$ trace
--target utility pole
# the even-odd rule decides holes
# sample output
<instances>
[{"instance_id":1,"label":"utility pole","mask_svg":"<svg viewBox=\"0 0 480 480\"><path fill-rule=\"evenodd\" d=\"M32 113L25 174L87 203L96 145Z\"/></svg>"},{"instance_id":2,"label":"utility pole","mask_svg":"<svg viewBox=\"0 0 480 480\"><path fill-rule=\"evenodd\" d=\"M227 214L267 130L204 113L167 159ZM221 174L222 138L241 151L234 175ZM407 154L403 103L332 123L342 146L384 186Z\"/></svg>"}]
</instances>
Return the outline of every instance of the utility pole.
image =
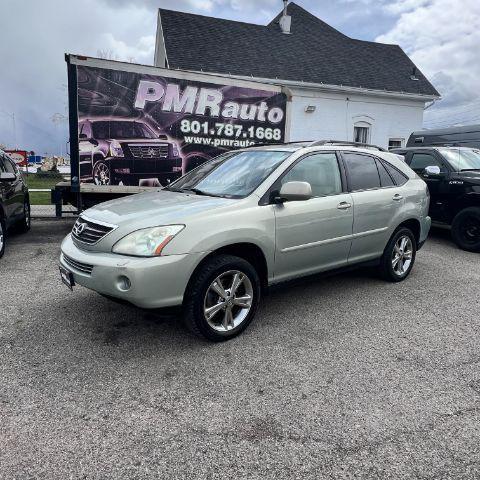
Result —
<instances>
[{"instance_id":1,"label":"utility pole","mask_svg":"<svg viewBox=\"0 0 480 480\"><path fill-rule=\"evenodd\" d=\"M15 150L17 147L16 128L15 113L9 113L5 111L1 110L0 111L0 112L12 119L13 132L13 136L14 142L13 140L14 148Z\"/></svg>"}]
</instances>

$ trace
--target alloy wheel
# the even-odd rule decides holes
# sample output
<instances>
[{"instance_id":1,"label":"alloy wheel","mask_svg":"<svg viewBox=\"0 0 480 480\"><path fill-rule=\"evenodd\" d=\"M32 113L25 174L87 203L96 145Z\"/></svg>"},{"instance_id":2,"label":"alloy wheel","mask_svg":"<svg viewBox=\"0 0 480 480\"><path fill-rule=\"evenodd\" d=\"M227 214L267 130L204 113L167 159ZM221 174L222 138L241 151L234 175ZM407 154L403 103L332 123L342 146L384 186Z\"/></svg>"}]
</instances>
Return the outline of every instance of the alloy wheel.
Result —
<instances>
[{"instance_id":1,"label":"alloy wheel","mask_svg":"<svg viewBox=\"0 0 480 480\"><path fill-rule=\"evenodd\" d=\"M403 235L397 239L393 250L392 257L392 267L394 272L397 276L401 276L405 275L408 271L411 265L413 257L413 246L412 241L409 236Z\"/></svg>"},{"instance_id":2,"label":"alloy wheel","mask_svg":"<svg viewBox=\"0 0 480 480\"><path fill-rule=\"evenodd\" d=\"M30 209L29 205L26 201L24 205L24 210L25 224L28 229L29 229L31 220Z\"/></svg>"},{"instance_id":3,"label":"alloy wheel","mask_svg":"<svg viewBox=\"0 0 480 480\"><path fill-rule=\"evenodd\" d=\"M102 163L99 163L95 168L94 179L95 177L95 183L98 185L109 185L110 183L110 172L109 168L106 164Z\"/></svg>"},{"instance_id":4,"label":"alloy wheel","mask_svg":"<svg viewBox=\"0 0 480 480\"><path fill-rule=\"evenodd\" d=\"M211 328L220 332L226 332L238 327L247 317L252 307L253 301L253 289L251 281L246 274L238 270L230 270L218 276L211 284L207 290L204 301L204 317Z\"/></svg>"}]
</instances>

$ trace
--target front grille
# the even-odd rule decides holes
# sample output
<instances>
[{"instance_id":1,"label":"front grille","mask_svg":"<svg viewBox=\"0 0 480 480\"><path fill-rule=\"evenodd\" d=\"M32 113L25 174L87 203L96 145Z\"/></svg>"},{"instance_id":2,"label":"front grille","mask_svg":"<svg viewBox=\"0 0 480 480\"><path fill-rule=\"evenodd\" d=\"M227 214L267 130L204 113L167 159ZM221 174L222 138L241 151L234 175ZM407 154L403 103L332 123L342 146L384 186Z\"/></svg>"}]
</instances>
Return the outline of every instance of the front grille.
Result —
<instances>
[{"instance_id":1,"label":"front grille","mask_svg":"<svg viewBox=\"0 0 480 480\"><path fill-rule=\"evenodd\" d=\"M114 229L114 227L105 225L99 224L81 217L79 217L74 225L72 230L72 234L73 238L83 243L92 245L99 241L110 232Z\"/></svg>"},{"instance_id":2,"label":"front grille","mask_svg":"<svg viewBox=\"0 0 480 480\"><path fill-rule=\"evenodd\" d=\"M148 145L130 144L129 147L131 153L133 157L138 158L152 159L155 158L164 158L168 157L168 144L154 145Z\"/></svg>"},{"instance_id":3,"label":"front grille","mask_svg":"<svg viewBox=\"0 0 480 480\"><path fill-rule=\"evenodd\" d=\"M91 275L93 269L93 265L86 264L81 262L79 262L64 254L63 253L63 258L66 264L70 266L73 269L79 271L88 275Z\"/></svg>"}]
</instances>

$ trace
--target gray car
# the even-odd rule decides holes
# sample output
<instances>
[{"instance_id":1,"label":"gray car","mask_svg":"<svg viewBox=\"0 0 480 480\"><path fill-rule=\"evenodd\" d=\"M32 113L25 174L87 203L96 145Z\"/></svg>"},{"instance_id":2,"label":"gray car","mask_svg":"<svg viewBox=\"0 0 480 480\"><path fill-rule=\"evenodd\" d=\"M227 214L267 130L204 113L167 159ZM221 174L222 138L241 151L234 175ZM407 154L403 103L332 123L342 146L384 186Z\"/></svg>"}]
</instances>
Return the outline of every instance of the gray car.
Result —
<instances>
[{"instance_id":1,"label":"gray car","mask_svg":"<svg viewBox=\"0 0 480 480\"><path fill-rule=\"evenodd\" d=\"M142 308L153 309L183 305L185 323L194 332L214 341L229 339L244 330L253 318L266 287L286 280L353 265L375 264L386 280L396 282L404 280L413 268L416 252L426 240L431 222L428 216L429 198L426 184L396 154L348 146L301 143L252 148L226 153L193 170L166 188L102 203L84 212L62 244L60 266L63 281L70 287L79 284L111 298L128 302Z\"/></svg>"}]
</instances>

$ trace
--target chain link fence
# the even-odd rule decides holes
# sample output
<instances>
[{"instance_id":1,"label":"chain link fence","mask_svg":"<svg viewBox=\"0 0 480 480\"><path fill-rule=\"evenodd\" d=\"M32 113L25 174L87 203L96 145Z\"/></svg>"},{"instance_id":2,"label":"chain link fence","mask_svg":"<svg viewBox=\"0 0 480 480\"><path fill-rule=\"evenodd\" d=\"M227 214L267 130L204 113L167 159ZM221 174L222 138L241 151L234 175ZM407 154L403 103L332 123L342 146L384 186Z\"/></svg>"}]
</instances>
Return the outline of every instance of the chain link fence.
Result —
<instances>
[{"instance_id":1,"label":"chain link fence","mask_svg":"<svg viewBox=\"0 0 480 480\"><path fill-rule=\"evenodd\" d=\"M38 169L36 172L28 171L23 172L24 178L29 188L29 195L31 207L31 215L32 219L39 218L52 218L56 216L56 210L51 198L51 191L59 181L70 181L70 174L57 172L40 172L40 174ZM61 206L65 216L75 215L76 208L69 205Z\"/></svg>"}]
</instances>

